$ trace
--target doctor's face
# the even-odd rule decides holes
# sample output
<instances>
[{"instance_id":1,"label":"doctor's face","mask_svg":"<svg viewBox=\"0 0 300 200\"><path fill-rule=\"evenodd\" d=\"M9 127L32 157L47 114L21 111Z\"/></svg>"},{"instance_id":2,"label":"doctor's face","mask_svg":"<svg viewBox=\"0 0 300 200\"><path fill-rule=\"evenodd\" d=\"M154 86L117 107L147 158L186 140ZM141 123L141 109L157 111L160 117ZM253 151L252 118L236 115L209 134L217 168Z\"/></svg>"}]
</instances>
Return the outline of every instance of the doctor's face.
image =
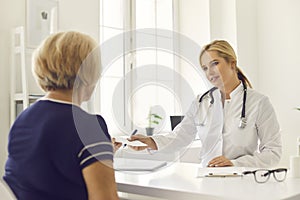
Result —
<instances>
[{"instance_id":1,"label":"doctor's face","mask_svg":"<svg viewBox=\"0 0 300 200\"><path fill-rule=\"evenodd\" d=\"M219 56L217 51L205 51L200 59L201 59L202 66L201 66L206 75L207 79L215 86L219 88L223 88L226 83L229 83L232 78L236 73L234 65L234 62L228 62L223 58Z\"/></svg>"}]
</instances>

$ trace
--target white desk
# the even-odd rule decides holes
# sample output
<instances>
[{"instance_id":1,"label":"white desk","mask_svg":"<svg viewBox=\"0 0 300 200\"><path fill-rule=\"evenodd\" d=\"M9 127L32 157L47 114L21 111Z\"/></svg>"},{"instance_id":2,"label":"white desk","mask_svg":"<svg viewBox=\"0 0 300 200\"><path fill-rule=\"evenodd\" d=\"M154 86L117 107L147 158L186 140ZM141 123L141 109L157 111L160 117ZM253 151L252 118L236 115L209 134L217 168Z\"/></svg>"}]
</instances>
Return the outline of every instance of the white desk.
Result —
<instances>
[{"instance_id":1,"label":"white desk","mask_svg":"<svg viewBox=\"0 0 300 200\"><path fill-rule=\"evenodd\" d=\"M199 199L215 200L226 199L235 200L233 199L270 200L284 199L287 200L300 200L300 179L287 178L284 182L276 182L272 176L267 183L261 184L256 183L253 176L218 178L196 178L198 166L197 164L187 163L174 163L155 172L136 173L122 172L116 172L116 179L118 187L118 191L123 192L162 198L176 200L181 200L186 199L190 200Z\"/></svg>"},{"instance_id":2,"label":"white desk","mask_svg":"<svg viewBox=\"0 0 300 200\"><path fill-rule=\"evenodd\" d=\"M185 149L182 150L178 152L169 153L165 153L157 152L152 155L149 154L146 150L142 151L138 151L132 150L133 149L127 147L125 148L121 148L115 153L114 157L119 158L139 159L156 160L167 161L171 162L175 161L186 162L196 163L200 163L200 160L198 155L201 150L201 144L200 140L195 140Z\"/></svg>"}]
</instances>

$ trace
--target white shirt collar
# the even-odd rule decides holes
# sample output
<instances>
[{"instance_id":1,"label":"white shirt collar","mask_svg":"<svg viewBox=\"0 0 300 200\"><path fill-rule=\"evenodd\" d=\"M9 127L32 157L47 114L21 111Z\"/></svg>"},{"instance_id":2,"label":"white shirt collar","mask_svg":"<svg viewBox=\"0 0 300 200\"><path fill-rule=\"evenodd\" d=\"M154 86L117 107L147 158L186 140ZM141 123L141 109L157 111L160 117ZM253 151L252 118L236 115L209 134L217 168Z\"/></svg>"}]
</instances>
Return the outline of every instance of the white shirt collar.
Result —
<instances>
[{"instance_id":1,"label":"white shirt collar","mask_svg":"<svg viewBox=\"0 0 300 200\"><path fill-rule=\"evenodd\" d=\"M58 103L67 104L74 105L76 105L71 102L60 100L52 98L50 98L43 96L45 97L43 97L38 100L46 100Z\"/></svg>"},{"instance_id":2,"label":"white shirt collar","mask_svg":"<svg viewBox=\"0 0 300 200\"><path fill-rule=\"evenodd\" d=\"M242 82L240 82L240 83L230 94L230 98L234 97L236 95L240 92L242 92L244 90Z\"/></svg>"}]
</instances>

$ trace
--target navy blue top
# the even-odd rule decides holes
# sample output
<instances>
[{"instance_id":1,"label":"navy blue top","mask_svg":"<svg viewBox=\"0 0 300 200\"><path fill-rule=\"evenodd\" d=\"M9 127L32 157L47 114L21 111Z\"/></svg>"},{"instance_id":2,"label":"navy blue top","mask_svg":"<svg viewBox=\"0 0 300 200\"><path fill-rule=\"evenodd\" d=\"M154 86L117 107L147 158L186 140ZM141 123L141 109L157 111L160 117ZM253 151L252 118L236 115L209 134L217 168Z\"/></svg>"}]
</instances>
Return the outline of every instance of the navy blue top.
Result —
<instances>
[{"instance_id":1,"label":"navy blue top","mask_svg":"<svg viewBox=\"0 0 300 200\"><path fill-rule=\"evenodd\" d=\"M11 188L18 199L23 200L60 200L64 199L77 200L83 200L88 199L87 190L82 173L83 168L98 160L113 160L113 150L110 136L105 121L101 116L88 114L80 108L74 105L45 100L40 100L21 113L11 128L9 136L8 151L9 155L6 163L4 179Z\"/></svg>"}]
</instances>

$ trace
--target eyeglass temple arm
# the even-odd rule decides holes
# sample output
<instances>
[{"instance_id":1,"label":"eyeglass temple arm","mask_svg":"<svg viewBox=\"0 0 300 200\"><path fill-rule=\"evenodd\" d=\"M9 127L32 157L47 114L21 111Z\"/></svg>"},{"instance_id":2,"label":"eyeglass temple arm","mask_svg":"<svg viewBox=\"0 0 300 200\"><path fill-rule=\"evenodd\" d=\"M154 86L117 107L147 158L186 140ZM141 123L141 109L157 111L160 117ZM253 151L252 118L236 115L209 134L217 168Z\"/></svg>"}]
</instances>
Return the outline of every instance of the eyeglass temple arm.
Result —
<instances>
[{"instance_id":1,"label":"eyeglass temple arm","mask_svg":"<svg viewBox=\"0 0 300 200\"><path fill-rule=\"evenodd\" d=\"M255 172L253 171L245 171L241 173L244 175L253 174Z\"/></svg>"}]
</instances>

